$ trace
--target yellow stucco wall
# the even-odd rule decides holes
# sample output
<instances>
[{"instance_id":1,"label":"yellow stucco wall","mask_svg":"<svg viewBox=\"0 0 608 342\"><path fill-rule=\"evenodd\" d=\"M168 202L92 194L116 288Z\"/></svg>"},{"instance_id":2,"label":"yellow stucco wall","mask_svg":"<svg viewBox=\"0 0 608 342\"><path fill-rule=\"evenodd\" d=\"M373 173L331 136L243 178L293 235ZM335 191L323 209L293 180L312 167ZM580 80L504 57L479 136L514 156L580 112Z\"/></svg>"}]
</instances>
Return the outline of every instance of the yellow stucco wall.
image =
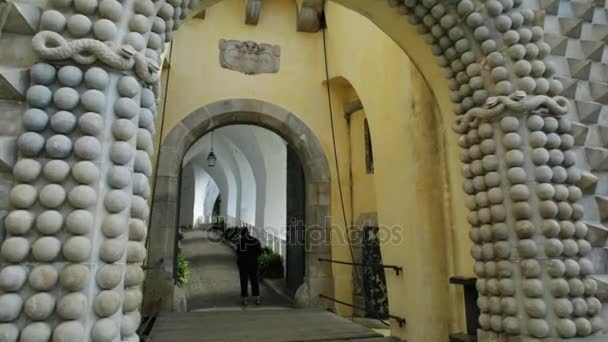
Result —
<instances>
[{"instance_id":1,"label":"yellow stucco wall","mask_svg":"<svg viewBox=\"0 0 608 342\"><path fill-rule=\"evenodd\" d=\"M392 323L393 334L411 342L444 341L449 333L463 330L462 293L447 284L450 275L472 275L466 222L461 190L460 167L454 135L448 131L451 117L445 97L436 102L435 95L445 92L430 88L400 46L366 18L333 2L326 5L328 60L336 143L342 195L339 190L328 104L323 43L323 34L296 33L296 5L294 1L266 0L258 26L245 26L245 0L226 0L207 9L206 20L191 19L182 26L175 36L166 103L159 105L159 119L166 107L162 135L166 136L177 123L196 109L218 100L240 98L255 98L284 107L300 117L317 135L330 162L332 182L332 223L338 235L344 228L344 220L350 225L359 214L377 209L380 226L395 227L399 239L382 246L384 263L404 266L405 272L399 276L387 271L391 314L406 317L409 325L403 329ZM249 76L219 67L219 39L249 40L281 45L281 69L279 73ZM364 151L356 152L363 159L350 158L353 146L362 146L363 135L349 131L343 113L343 105L354 97L362 99L370 126L375 156L375 176L369 176L350 171L364 169ZM352 269L344 266L334 266L335 297L348 302L352 301ZM350 260L348 245L335 243L332 248L333 259ZM436 74L428 73L434 83L445 84ZM341 314L349 315L350 310L337 305ZM363 121L361 111L352 118ZM346 210L343 214L341 197Z\"/></svg>"}]
</instances>

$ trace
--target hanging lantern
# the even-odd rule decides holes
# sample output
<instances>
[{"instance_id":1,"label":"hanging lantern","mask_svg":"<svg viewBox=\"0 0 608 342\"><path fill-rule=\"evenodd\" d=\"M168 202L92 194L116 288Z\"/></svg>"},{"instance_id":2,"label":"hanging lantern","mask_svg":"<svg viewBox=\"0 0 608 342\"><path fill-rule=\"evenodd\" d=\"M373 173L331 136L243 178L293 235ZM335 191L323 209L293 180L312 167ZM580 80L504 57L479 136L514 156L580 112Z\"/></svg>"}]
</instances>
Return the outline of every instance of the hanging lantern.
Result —
<instances>
[{"instance_id":1,"label":"hanging lantern","mask_svg":"<svg viewBox=\"0 0 608 342\"><path fill-rule=\"evenodd\" d=\"M217 158L213 150L213 137L214 133L212 130L211 143L211 148L209 153L207 157L208 166L210 167L214 167L216 165L217 159Z\"/></svg>"}]
</instances>

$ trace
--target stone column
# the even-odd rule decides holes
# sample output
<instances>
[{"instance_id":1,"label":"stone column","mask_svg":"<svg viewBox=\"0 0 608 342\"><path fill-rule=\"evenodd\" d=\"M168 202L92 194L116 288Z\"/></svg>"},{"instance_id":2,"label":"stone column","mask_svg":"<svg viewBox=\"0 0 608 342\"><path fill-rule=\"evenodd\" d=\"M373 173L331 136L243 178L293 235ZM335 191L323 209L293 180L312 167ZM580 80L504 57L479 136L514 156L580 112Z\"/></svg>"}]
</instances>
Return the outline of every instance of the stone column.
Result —
<instances>
[{"instance_id":1,"label":"stone column","mask_svg":"<svg viewBox=\"0 0 608 342\"><path fill-rule=\"evenodd\" d=\"M139 341L136 331L140 323L141 287L144 275L141 265L146 256L145 243L149 210L147 202L150 192L147 178L153 173L150 159L158 88L160 55L173 32L192 4L189 0L158 1L142 0L50 0L47 8L40 9L39 29L32 39L32 47L42 61L31 67L26 95L27 110L23 113L23 133L18 139L18 160L13 169L15 183L9 194L10 210L5 220L7 236L0 246L0 341Z\"/></svg>"},{"instance_id":2,"label":"stone column","mask_svg":"<svg viewBox=\"0 0 608 342\"><path fill-rule=\"evenodd\" d=\"M471 253L476 261L474 269L477 275L478 303L481 313L479 320L481 341L527 341L533 338L557 340L564 338L585 337L601 331L603 323L599 316L602 304L595 296L597 284L590 276L593 272L593 263L585 257L591 252L591 245L587 239L588 230L583 221L583 208L579 201L583 194L576 185L581 176L576 166L576 157L572 149L574 142L569 121L562 116L568 112L568 101L562 97L528 96L523 92L516 92L509 96L490 97L485 106L474 109L458 119L454 127L461 135L459 142L462 148L463 174L466 178L463 189L467 195L466 205L470 210L468 219L472 226L470 236L474 243Z\"/></svg>"}]
</instances>

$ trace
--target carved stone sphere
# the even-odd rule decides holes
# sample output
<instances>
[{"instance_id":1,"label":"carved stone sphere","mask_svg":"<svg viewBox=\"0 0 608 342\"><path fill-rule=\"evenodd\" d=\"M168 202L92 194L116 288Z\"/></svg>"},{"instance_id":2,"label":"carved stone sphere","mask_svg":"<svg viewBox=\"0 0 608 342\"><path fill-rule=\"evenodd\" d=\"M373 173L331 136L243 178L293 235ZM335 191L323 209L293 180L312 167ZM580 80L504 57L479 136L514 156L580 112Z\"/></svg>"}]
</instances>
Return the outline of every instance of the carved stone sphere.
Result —
<instances>
[{"instance_id":1,"label":"carved stone sphere","mask_svg":"<svg viewBox=\"0 0 608 342\"><path fill-rule=\"evenodd\" d=\"M75 89L68 87L62 87L55 91L53 97L53 101L56 107L63 110L71 110L75 108L78 104L80 100L80 97L78 93Z\"/></svg>"},{"instance_id":2,"label":"carved stone sphere","mask_svg":"<svg viewBox=\"0 0 608 342\"><path fill-rule=\"evenodd\" d=\"M511 167L522 166L524 163L524 156L522 152L518 150L511 150L506 153L505 157L505 161L507 165L507 166Z\"/></svg>"},{"instance_id":3,"label":"carved stone sphere","mask_svg":"<svg viewBox=\"0 0 608 342\"><path fill-rule=\"evenodd\" d=\"M600 313L602 309L602 304L597 298L593 297L590 297L586 299L588 307L588 314L594 316L600 314Z\"/></svg>"},{"instance_id":4,"label":"carved stone sphere","mask_svg":"<svg viewBox=\"0 0 608 342\"><path fill-rule=\"evenodd\" d=\"M547 165L550 159L550 155L549 151L544 148L535 148L532 152L531 158L534 164L538 166Z\"/></svg>"},{"instance_id":5,"label":"carved stone sphere","mask_svg":"<svg viewBox=\"0 0 608 342\"><path fill-rule=\"evenodd\" d=\"M150 186L149 186L147 177L144 175L139 173L135 173L133 176L133 194L142 197L147 200L150 194Z\"/></svg>"},{"instance_id":6,"label":"carved stone sphere","mask_svg":"<svg viewBox=\"0 0 608 342\"><path fill-rule=\"evenodd\" d=\"M90 88L100 90L104 90L108 85L109 81L109 77L106 71L98 67L92 67L86 71L84 76L85 84Z\"/></svg>"},{"instance_id":7,"label":"carved stone sphere","mask_svg":"<svg viewBox=\"0 0 608 342\"><path fill-rule=\"evenodd\" d=\"M53 158L63 159L68 157L72 150L72 143L71 139L66 136L62 134L57 134L50 137L46 142L45 149L48 155Z\"/></svg>"},{"instance_id":8,"label":"carved stone sphere","mask_svg":"<svg viewBox=\"0 0 608 342\"><path fill-rule=\"evenodd\" d=\"M43 109L49 106L52 100L53 96L51 90L47 87L43 85L34 85L27 90L26 95L26 99L29 105L33 107Z\"/></svg>"},{"instance_id":9,"label":"carved stone sphere","mask_svg":"<svg viewBox=\"0 0 608 342\"><path fill-rule=\"evenodd\" d=\"M548 201L541 201L539 204L539 211L542 217L546 219L556 218L558 212L558 208L555 202L550 200L546 200Z\"/></svg>"},{"instance_id":10,"label":"carved stone sphere","mask_svg":"<svg viewBox=\"0 0 608 342\"><path fill-rule=\"evenodd\" d=\"M146 108L141 108L139 112L139 127L143 128L151 132L153 132L154 128L154 117L151 111Z\"/></svg>"},{"instance_id":11,"label":"carved stone sphere","mask_svg":"<svg viewBox=\"0 0 608 342\"><path fill-rule=\"evenodd\" d=\"M48 323L42 322L35 322L29 324L25 327L21 333L20 338L20 342L28 342L49 341L51 340L52 330Z\"/></svg>"},{"instance_id":12,"label":"carved stone sphere","mask_svg":"<svg viewBox=\"0 0 608 342\"><path fill-rule=\"evenodd\" d=\"M40 109L34 108L30 108L24 112L23 117L23 125L26 130L35 131L41 131L46 128L49 121L49 118L47 113Z\"/></svg>"},{"instance_id":13,"label":"carved stone sphere","mask_svg":"<svg viewBox=\"0 0 608 342\"><path fill-rule=\"evenodd\" d=\"M118 119L113 123L112 130L113 136L118 140L126 141L129 140L135 136L137 128L130 120L124 119Z\"/></svg>"},{"instance_id":14,"label":"carved stone sphere","mask_svg":"<svg viewBox=\"0 0 608 342\"><path fill-rule=\"evenodd\" d=\"M125 191L119 190L111 190L106 194L104 202L105 207L108 212L113 213L118 213L128 208L129 206L130 198Z\"/></svg>"},{"instance_id":15,"label":"carved stone sphere","mask_svg":"<svg viewBox=\"0 0 608 342\"><path fill-rule=\"evenodd\" d=\"M541 274L541 267L538 261L533 259L529 259L527 260L521 260L520 264L522 275L526 277L527 278L538 278Z\"/></svg>"},{"instance_id":16,"label":"carved stone sphere","mask_svg":"<svg viewBox=\"0 0 608 342\"><path fill-rule=\"evenodd\" d=\"M85 335L85 329L79 321L66 321L59 324L55 329L53 335L53 341L59 342L62 341L81 341Z\"/></svg>"},{"instance_id":17,"label":"carved stone sphere","mask_svg":"<svg viewBox=\"0 0 608 342\"><path fill-rule=\"evenodd\" d=\"M162 46L163 42L163 40L160 35L153 32L151 32L148 38L148 47L155 50L159 50Z\"/></svg>"},{"instance_id":18,"label":"carved stone sphere","mask_svg":"<svg viewBox=\"0 0 608 342\"><path fill-rule=\"evenodd\" d=\"M511 316L503 319L503 323L502 324L504 331L511 335L518 335L521 331L521 324L519 319L515 317Z\"/></svg>"},{"instance_id":19,"label":"carved stone sphere","mask_svg":"<svg viewBox=\"0 0 608 342\"><path fill-rule=\"evenodd\" d=\"M67 87L74 88L80 85L83 79L83 72L79 68L74 66L68 65L60 68L57 74L57 78L61 84ZM87 17L80 15L75 15L82 17ZM68 27L69 29L69 22ZM74 17L70 18L71 19Z\"/></svg>"},{"instance_id":20,"label":"carved stone sphere","mask_svg":"<svg viewBox=\"0 0 608 342\"><path fill-rule=\"evenodd\" d=\"M588 319L583 317L580 317L575 319L575 323L577 334L577 336L584 337L589 336L592 332L592 327L590 322Z\"/></svg>"},{"instance_id":21,"label":"carved stone sphere","mask_svg":"<svg viewBox=\"0 0 608 342\"><path fill-rule=\"evenodd\" d=\"M104 265L97 273L96 278L97 284L101 289L108 290L112 289L118 286L121 282L123 273L122 266L118 265Z\"/></svg>"},{"instance_id":22,"label":"carved stone sphere","mask_svg":"<svg viewBox=\"0 0 608 342\"><path fill-rule=\"evenodd\" d=\"M120 165L124 165L130 162L133 158L135 153L135 149L129 143L118 141L112 145L110 153L110 157L114 164Z\"/></svg>"},{"instance_id":23,"label":"carved stone sphere","mask_svg":"<svg viewBox=\"0 0 608 342\"><path fill-rule=\"evenodd\" d=\"M126 337L133 336L139 326L141 319L141 314L137 311L132 311L134 312L124 313L121 323L121 336Z\"/></svg>"},{"instance_id":24,"label":"carved stone sphere","mask_svg":"<svg viewBox=\"0 0 608 342\"><path fill-rule=\"evenodd\" d=\"M516 231L517 235L520 239L529 238L533 236L535 232L535 228L533 224L529 221L525 220L521 220L516 223Z\"/></svg>"},{"instance_id":25,"label":"carved stone sphere","mask_svg":"<svg viewBox=\"0 0 608 342\"><path fill-rule=\"evenodd\" d=\"M129 223L129 237L131 240L138 241L143 241L146 239L147 233L147 228L144 222L144 221L137 219L131 219Z\"/></svg>"},{"instance_id":26,"label":"carved stone sphere","mask_svg":"<svg viewBox=\"0 0 608 342\"><path fill-rule=\"evenodd\" d=\"M129 312L138 310L142 303L143 296L141 291L138 287L133 289L127 289L124 294L123 310L126 312Z\"/></svg>"},{"instance_id":27,"label":"carved stone sphere","mask_svg":"<svg viewBox=\"0 0 608 342\"><path fill-rule=\"evenodd\" d=\"M105 217L101 228L103 233L105 237L110 238L118 237L126 232L128 226L127 219L121 215L110 214Z\"/></svg>"},{"instance_id":28,"label":"carved stone sphere","mask_svg":"<svg viewBox=\"0 0 608 342\"><path fill-rule=\"evenodd\" d=\"M591 254L592 248L590 242L584 239L579 239L577 242L577 243L579 247L579 253L581 256L585 256L589 255L590 252Z\"/></svg>"},{"instance_id":29,"label":"carved stone sphere","mask_svg":"<svg viewBox=\"0 0 608 342\"><path fill-rule=\"evenodd\" d=\"M25 283L27 276L27 270L22 266L14 265L10 265L5 267L0 270L0 290L7 292L17 292L22 288Z\"/></svg>"},{"instance_id":30,"label":"carved stone sphere","mask_svg":"<svg viewBox=\"0 0 608 342\"><path fill-rule=\"evenodd\" d=\"M516 149L520 147L521 145L521 137L519 134L515 133L511 132L513 133L507 133L503 138L503 143L507 149L511 150L512 149Z\"/></svg>"},{"instance_id":31,"label":"carved stone sphere","mask_svg":"<svg viewBox=\"0 0 608 342\"><path fill-rule=\"evenodd\" d=\"M55 307L55 300L54 296L48 293L42 292L33 295L26 300L24 307L24 311L27 316L32 320L39 321L47 319L52 314Z\"/></svg>"},{"instance_id":32,"label":"carved stone sphere","mask_svg":"<svg viewBox=\"0 0 608 342\"><path fill-rule=\"evenodd\" d=\"M49 85L54 83L56 75L56 70L52 65L45 63L37 63L31 67L30 72L30 78L32 83L35 84ZM44 22L44 16L49 12L58 12L56 11L46 11L42 18L42 22ZM60 12L59 14L63 19L63 16ZM56 13L50 13L51 16Z\"/></svg>"},{"instance_id":33,"label":"carved stone sphere","mask_svg":"<svg viewBox=\"0 0 608 342\"><path fill-rule=\"evenodd\" d=\"M557 238L560 232L560 226L558 222L554 220L550 219L551 220L544 220L541 224L541 229L544 236L548 238Z\"/></svg>"},{"instance_id":34,"label":"carved stone sphere","mask_svg":"<svg viewBox=\"0 0 608 342\"><path fill-rule=\"evenodd\" d=\"M45 140L43 136L37 133L33 132L26 132L18 138L17 145L22 154L27 157L31 157L38 156L44 147L45 144Z\"/></svg>"},{"instance_id":35,"label":"carved stone sphere","mask_svg":"<svg viewBox=\"0 0 608 342\"><path fill-rule=\"evenodd\" d=\"M72 262L82 262L86 260L90 256L91 250L91 243L89 239L85 237L81 236L75 236L66 240L63 247L63 254L66 259Z\"/></svg>"},{"instance_id":36,"label":"carved stone sphere","mask_svg":"<svg viewBox=\"0 0 608 342\"><path fill-rule=\"evenodd\" d=\"M92 188L88 186L81 185L73 188L70 192L68 196L69 203L76 208L83 209L87 208L95 204L97 199L97 195L96 191Z\"/></svg>"},{"instance_id":37,"label":"carved stone sphere","mask_svg":"<svg viewBox=\"0 0 608 342\"><path fill-rule=\"evenodd\" d=\"M531 258L535 257L538 253L538 247L535 241L530 239L523 239L518 242L518 246L517 248L520 256L523 257L527 258Z\"/></svg>"},{"instance_id":38,"label":"carved stone sphere","mask_svg":"<svg viewBox=\"0 0 608 342\"><path fill-rule=\"evenodd\" d=\"M76 125L76 117L71 112L63 111L59 111L52 116L50 122L51 127L55 132L65 134L71 133L74 129Z\"/></svg>"},{"instance_id":39,"label":"carved stone sphere","mask_svg":"<svg viewBox=\"0 0 608 342\"><path fill-rule=\"evenodd\" d=\"M41 170L41 166L39 162L33 159L21 159L14 164L13 170L13 174L16 180L22 182L28 182L26 183L32 182L36 180L40 174Z\"/></svg>"},{"instance_id":40,"label":"carved stone sphere","mask_svg":"<svg viewBox=\"0 0 608 342\"><path fill-rule=\"evenodd\" d=\"M20 295L11 293L7 294L0 295L0 322L10 322L16 320L19 316L23 305L23 301Z\"/></svg>"},{"instance_id":41,"label":"carved stone sphere","mask_svg":"<svg viewBox=\"0 0 608 342\"><path fill-rule=\"evenodd\" d=\"M83 289L87 285L89 276L89 271L87 267L83 265L77 264L67 265L61 272L60 281L61 286L66 290L71 291L79 291ZM86 297L85 300L86 303Z\"/></svg>"},{"instance_id":42,"label":"carved stone sphere","mask_svg":"<svg viewBox=\"0 0 608 342\"><path fill-rule=\"evenodd\" d=\"M580 266L578 262L574 260L570 259L565 259L564 262L566 269L565 275L571 278L574 277L578 276L580 273Z\"/></svg>"},{"instance_id":43,"label":"carved stone sphere","mask_svg":"<svg viewBox=\"0 0 608 342\"><path fill-rule=\"evenodd\" d=\"M34 219L34 215L28 211L24 210L14 210L7 215L4 222L5 228L13 235L22 235L26 234L30 230L33 225Z\"/></svg>"},{"instance_id":44,"label":"carved stone sphere","mask_svg":"<svg viewBox=\"0 0 608 342\"><path fill-rule=\"evenodd\" d=\"M99 40L106 41L111 41L116 35L118 30L115 23L110 20L106 19L100 19L95 22L93 29L95 35Z\"/></svg>"},{"instance_id":45,"label":"carved stone sphere","mask_svg":"<svg viewBox=\"0 0 608 342\"><path fill-rule=\"evenodd\" d=\"M519 167L513 167L508 169L507 173L507 177L511 184L521 184L526 182L527 177L526 172L523 168Z\"/></svg>"},{"instance_id":46,"label":"carved stone sphere","mask_svg":"<svg viewBox=\"0 0 608 342\"><path fill-rule=\"evenodd\" d=\"M88 14L92 14L96 11L97 7L97 1L95 0L73 0L73 4L75 9L78 13Z\"/></svg>"},{"instance_id":47,"label":"carved stone sphere","mask_svg":"<svg viewBox=\"0 0 608 342\"><path fill-rule=\"evenodd\" d=\"M72 175L77 182L84 184L91 184L95 182L99 179L100 173L98 166L93 163L89 161L83 161L75 164L72 170Z\"/></svg>"},{"instance_id":48,"label":"carved stone sphere","mask_svg":"<svg viewBox=\"0 0 608 342\"><path fill-rule=\"evenodd\" d=\"M143 34L151 30L152 25L149 19L145 16L140 14L135 14L132 18L129 24L130 29L135 32L141 33Z\"/></svg>"},{"instance_id":49,"label":"carved stone sphere","mask_svg":"<svg viewBox=\"0 0 608 342\"><path fill-rule=\"evenodd\" d=\"M102 260L108 263L113 263L118 261L125 255L126 249L126 243L118 239L107 239L102 242L100 248L99 255Z\"/></svg>"},{"instance_id":50,"label":"carved stone sphere","mask_svg":"<svg viewBox=\"0 0 608 342\"><path fill-rule=\"evenodd\" d=\"M559 336L563 338L571 338L576 336L576 327L575 323L571 319L565 318L558 320L557 324L556 325L556 330ZM564 317L566 316L562 316L560 317Z\"/></svg>"},{"instance_id":51,"label":"carved stone sphere","mask_svg":"<svg viewBox=\"0 0 608 342\"><path fill-rule=\"evenodd\" d=\"M59 212L55 210L47 210L38 216L36 220L36 228L39 233L45 235L52 235L56 234L61 230L63 223L63 215Z\"/></svg>"},{"instance_id":52,"label":"carved stone sphere","mask_svg":"<svg viewBox=\"0 0 608 342\"><path fill-rule=\"evenodd\" d=\"M51 262L55 260L59 255L61 248L61 242L57 238L49 236L44 236L35 241L32 247L32 254L35 260L41 262Z\"/></svg>"},{"instance_id":53,"label":"carved stone sphere","mask_svg":"<svg viewBox=\"0 0 608 342\"><path fill-rule=\"evenodd\" d=\"M551 239L546 240L544 250L545 250L545 254L549 257L560 257L564 249L563 243L558 239L553 238Z\"/></svg>"},{"instance_id":54,"label":"carved stone sphere","mask_svg":"<svg viewBox=\"0 0 608 342\"><path fill-rule=\"evenodd\" d=\"M124 283L126 288L137 286L139 286L143 281L145 276L143 270L140 266L136 265L127 265Z\"/></svg>"},{"instance_id":55,"label":"carved stone sphere","mask_svg":"<svg viewBox=\"0 0 608 342\"><path fill-rule=\"evenodd\" d=\"M70 17L67 22L67 26L68 30L72 36L78 38L83 37L90 33L93 25L91 21L87 16L81 14L77 14Z\"/></svg>"},{"instance_id":56,"label":"carved stone sphere","mask_svg":"<svg viewBox=\"0 0 608 342\"><path fill-rule=\"evenodd\" d=\"M58 33L62 33L65 29L67 20L64 15L60 12L56 10L45 10L40 19L40 30L46 30L53 31ZM50 84L51 82L47 83L42 84Z\"/></svg>"},{"instance_id":57,"label":"carved stone sphere","mask_svg":"<svg viewBox=\"0 0 608 342\"><path fill-rule=\"evenodd\" d=\"M123 14L124 10L120 2L113 0L102 0L99 5L99 13L104 17L116 22L120 21Z\"/></svg>"},{"instance_id":58,"label":"carved stone sphere","mask_svg":"<svg viewBox=\"0 0 608 342\"><path fill-rule=\"evenodd\" d=\"M127 245L127 262L132 263L137 263L141 262L145 259L146 255L146 250L144 246L140 243L139 242L129 241Z\"/></svg>"},{"instance_id":59,"label":"carved stone sphere","mask_svg":"<svg viewBox=\"0 0 608 342\"><path fill-rule=\"evenodd\" d=\"M100 113L104 111L106 106L106 98L103 92L97 89L88 90L83 93L81 101L84 108L89 111L94 112Z\"/></svg>"},{"instance_id":60,"label":"carved stone sphere","mask_svg":"<svg viewBox=\"0 0 608 342\"><path fill-rule=\"evenodd\" d=\"M28 184L18 184L10 191L9 198L10 203L16 208L22 209L26 209L31 207L35 204L37 196L36 188Z\"/></svg>"},{"instance_id":61,"label":"carved stone sphere","mask_svg":"<svg viewBox=\"0 0 608 342\"><path fill-rule=\"evenodd\" d=\"M115 321L106 317L105 319L101 319L96 322L95 323L91 331L91 337L93 342L110 342L115 340L119 333L117 325Z\"/></svg>"},{"instance_id":62,"label":"carved stone sphere","mask_svg":"<svg viewBox=\"0 0 608 342\"><path fill-rule=\"evenodd\" d=\"M137 51L143 51L146 47L146 41L142 34L135 32L129 32L126 36L124 42L126 44L130 45ZM128 96L126 95L120 94L123 96Z\"/></svg>"},{"instance_id":63,"label":"carved stone sphere","mask_svg":"<svg viewBox=\"0 0 608 342\"><path fill-rule=\"evenodd\" d=\"M68 163L62 160L51 160L45 164L43 170L43 174L45 178L50 182L61 183L66 179L70 172L70 167Z\"/></svg>"},{"instance_id":64,"label":"carved stone sphere","mask_svg":"<svg viewBox=\"0 0 608 342\"><path fill-rule=\"evenodd\" d=\"M549 167L545 165L544 165L537 167L535 170L535 177L538 182L544 183L548 183L552 180L553 176L553 170Z\"/></svg>"},{"instance_id":65,"label":"carved stone sphere","mask_svg":"<svg viewBox=\"0 0 608 342\"><path fill-rule=\"evenodd\" d=\"M80 131L84 134L93 135L91 136L96 136L102 132L104 126L103 119L100 115L95 113L90 112L82 115L79 119L78 123Z\"/></svg>"},{"instance_id":66,"label":"carved stone sphere","mask_svg":"<svg viewBox=\"0 0 608 342\"><path fill-rule=\"evenodd\" d=\"M527 297L534 298L539 298L543 296L544 292L544 286L541 280L537 279L527 279L523 281L523 283L522 290Z\"/></svg>"},{"instance_id":67,"label":"carved stone sphere","mask_svg":"<svg viewBox=\"0 0 608 342\"><path fill-rule=\"evenodd\" d=\"M117 116L122 117L128 119L132 119L138 114L139 110L139 105L135 101L130 98L126 97L122 97L117 99L114 105L114 110Z\"/></svg>"},{"instance_id":68,"label":"carved stone sphere","mask_svg":"<svg viewBox=\"0 0 608 342\"><path fill-rule=\"evenodd\" d=\"M147 220L149 215L149 208L146 200L141 197L137 196L133 196L132 198L131 211L131 216L134 218L142 219L143 220ZM493 209L494 212L494 206L492 209Z\"/></svg>"},{"instance_id":69,"label":"carved stone sphere","mask_svg":"<svg viewBox=\"0 0 608 342\"><path fill-rule=\"evenodd\" d=\"M89 211L85 210L75 210L68 215L66 219L66 223L65 227L68 232L75 235L85 235L89 233L94 223L93 215Z\"/></svg>"},{"instance_id":70,"label":"carved stone sphere","mask_svg":"<svg viewBox=\"0 0 608 342\"><path fill-rule=\"evenodd\" d=\"M108 183L112 188L117 189L122 189L126 187L131 184L132 174L128 167L120 166L113 166L110 170L108 176Z\"/></svg>"},{"instance_id":71,"label":"carved stone sphere","mask_svg":"<svg viewBox=\"0 0 608 342\"><path fill-rule=\"evenodd\" d=\"M49 291L54 287L57 282L59 276L57 270L53 266L49 265L41 265L36 267L29 273L28 283L31 288L37 291Z\"/></svg>"},{"instance_id":72,"label":"carved stone sphere","mask_svg":"<svg viewBox=\"0 0 608 342\"><path fill-rule=\"evenodd\" d=\"M59 301L57 305L57 313L62 319L69 320L76 320L81 318L84 314L87 308L87 299L82 293L77 292L64 295Z\"/></svg>"},{"instance_id":73,"label":"carved stone sphere","mask_svg":"<svg viewBox=\"0 0 608 342\"><path fill-rule=\"evenodd\" d=\"M542 338L548 336L550 330L547 322L543 319L530 319L528 322L528 330L530 334L534 337L538 338Z\"/></svg>"},{"instance_id":74,"label":"carved stone sphere","mask_svg":"<svg viewBox=\"0 0 608 342\"><path fill-rule=\"evenodd\" d=\"M580 274L584 276L586 276L590 275L594 273L594 266L590 259L584 258L580 258L578 261L580 268ZM572 241L574 240L569 240Z\"/></svg>"},{"instance_id":75,"label":"carved stone sphere","mask_svg":"<svg viewBox=\"0 0 608 342\"><path fill-rule=\"evenodd\" d=\"M63 187L57 184L48 184L41 189L39 197L40 204L47 208L53 209L57 208L63 204L65 200L66 196L65 191Z\"/></svg>"},{"instance_id":76,"label":"carved stone sphere","mask_svg":"<svg viewBox=\"0 0 608 342\"><path fill-rule=\"evenodd\" d=\"M117 312L121 304L121 300L120 296L117 292L113 291L102 291L97 294L94 300L94 309L96 314L101 317L107 317L112 315Z\"/></svg>"},{"instance_id":77,"label":"carved stone sphere","mask_svg":"<svg viewBox=\"0 0 608 342\"><path fill-rule=\"evenodd\" d=\"M74 147L74 154L79 158L83 160L94 160L98 159L101 153L101 145L98 139L94 137L90 136L82 136L76 140Z\"/></svg>"}]
</instances>

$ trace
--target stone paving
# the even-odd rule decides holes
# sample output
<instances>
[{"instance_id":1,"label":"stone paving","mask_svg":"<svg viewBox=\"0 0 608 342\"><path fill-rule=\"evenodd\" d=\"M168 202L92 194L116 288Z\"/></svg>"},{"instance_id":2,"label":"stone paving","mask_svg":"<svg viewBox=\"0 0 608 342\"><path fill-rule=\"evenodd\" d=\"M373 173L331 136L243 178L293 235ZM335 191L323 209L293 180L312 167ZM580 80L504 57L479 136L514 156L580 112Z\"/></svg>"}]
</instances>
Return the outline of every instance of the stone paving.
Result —
<instances>
[{"instance_id":1,"label":"stone paving","mask_svg":"<svg viewBox=\"0 0 608 342\"><path fill-rule=\"evenodd\" d=\"M182 255L190 262L191 278L185 288L188 311L210 310L215 309L220 310L240 308L240 287L238 269L236 263L236 256L234 250L223 242L220 243L216 232L201 229L201 230L184 231L184 239L182 243ZM250 299L250 305L246 309L250 310L273 307L290 307L291 303L261 283L260 290L262 301L261 307L252 305L253 299Z\"/></svg>"}]
</instances>

